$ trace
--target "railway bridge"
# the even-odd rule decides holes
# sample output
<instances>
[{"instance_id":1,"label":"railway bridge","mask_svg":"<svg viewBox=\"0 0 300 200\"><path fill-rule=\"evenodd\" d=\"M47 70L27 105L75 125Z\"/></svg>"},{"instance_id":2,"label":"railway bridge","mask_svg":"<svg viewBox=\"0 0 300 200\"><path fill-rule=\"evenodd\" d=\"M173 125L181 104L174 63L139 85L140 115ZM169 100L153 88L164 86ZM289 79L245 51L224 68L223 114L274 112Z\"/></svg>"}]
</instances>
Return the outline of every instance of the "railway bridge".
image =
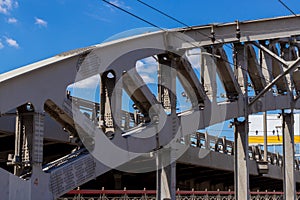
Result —
<instances>
[{"instance_id":1,"label":"railway bridge","mask_svg":"<svg viewBox=\"0 0 300 200\"><path fill-rule=\"evenodd\" d=\"M294 154L294 127L293 112L300 108L299 96L300 90L299 51L300 43L300 19L297 15L277 18L199 26L145 33L63 53L0 75L0 139L2 150L0 154L2 160L0 174L1 179L0 188L1 197L5 199L55 199L75 188L113 169L123 171L145 173L155 169L157 186L156 199L175 199L176 191L176 170L178 165L185 164L216 169L220 166L225 170L234 172L234 190L236 199L250 199L250 176L256 175L283 180L283 195L285 199L296 199L296 183L300 181ZM248 132L248 115L265 111L280 110L283 120L283 153L279 167L265 151L263 160L249 157ZM201 145L201 134L197 134L199 130L229 120L234 130L234 141L231 146L232 154L228 156L226 144L216 141L218 152L210 151L209 143L204 143L205 149ZM155 60L156 81L152 85L148 83L145 76L139 72L139 63L146 59ZM95 103L75 97L83 91L79 88L95 77L97 83L93 91ZM188 109L177 110L179 95L186 96L189 103ZM124 93L133 103L133 109L124 110ZM190 57L191 53L200 60L198 72ZM183 89L184 93L178 94L178 87ZM222 89L222 100L217 96ZM253 148L252 154L258 155Z\"/></svg>"}]
</instances>

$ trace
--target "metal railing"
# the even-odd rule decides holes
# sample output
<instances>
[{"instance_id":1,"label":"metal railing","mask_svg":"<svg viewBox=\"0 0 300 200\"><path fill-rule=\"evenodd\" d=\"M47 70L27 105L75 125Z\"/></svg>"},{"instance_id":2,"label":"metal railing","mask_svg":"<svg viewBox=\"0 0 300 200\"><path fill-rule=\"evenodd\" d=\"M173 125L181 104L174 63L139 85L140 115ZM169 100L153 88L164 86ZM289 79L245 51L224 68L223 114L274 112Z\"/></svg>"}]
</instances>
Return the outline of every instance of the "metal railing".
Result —
<instances>
[{"instance_id":1,"label":"metal railing","mask_svg":"<svg viewBox=\"0 0 300 200\"><path fill-rule=\"evenodd\" d=\"M197 147L225 154L232 155L234 154L234 142L226 139L226 137L219 137L210 135L207 133L196 132L195 134L189 136L189 139L183 142L184 143L194 147ZM102 123L99 121L100 111L100 107L99 103L89 101L76 97L69 96L67 102L72 103L77 106L79 110L86 114L89 119L96 123ZM128 130L135 127L140 123L143 122L143 117L138 113L132 113L122 110L121 117L121 121L120 128L124 130ZM265 160L263 158L264 152L259 146L255 145L256 146L249 146L249 158L252 160L261 161ZM267 152L267 160L269 164L276 165L282 167L283 165L283 157L279 153L275 153ZM298 159L295 159L295 169L300 171L300 163Z\"/></svg>"},{"instance_id":2,"label":"metal railing","mask_svg":"<svg viewBox=\"0 0 300 200\"><path fill-rule=\"evenodd\" d=\"M125 190L127 189L121 190L107 190L101 189L103 190L73 190L63 197L62 197L57 200L156 200L156 190ZM235 200L234 191L193 191L195 190L187 191L183 191L177 190L176 195L176 200ZM251 191L250 194L250 200L283 200L284 196L284 192L268 191ZM300 192L297 192L297 200L300 200Z\"/></svg>"},{"instance_id":3,"label":"metal railing","mask_svg":"<svg viewBox=\"0 0 300 200\"><path fill-rule=\"evenodd\" d=\"M226 137L220 137L212 136L207 133L204 133L198 132L192 135L191 135L188 141L190 144L190 146L209 150L221 153L230 155L234 155L234 142L226 139ZM263 161L264 150L261 149L260 146L254 145L253 146L249 146L249 156L250 160ZM268 152L267 155L267 160L269 164L276 165L276 166L283 167L283 156L278 153L274 153ZM300 170L300 163L298 159L296 159L295 162L295 168L296 170Z\"/></svg>"}]
</instances>

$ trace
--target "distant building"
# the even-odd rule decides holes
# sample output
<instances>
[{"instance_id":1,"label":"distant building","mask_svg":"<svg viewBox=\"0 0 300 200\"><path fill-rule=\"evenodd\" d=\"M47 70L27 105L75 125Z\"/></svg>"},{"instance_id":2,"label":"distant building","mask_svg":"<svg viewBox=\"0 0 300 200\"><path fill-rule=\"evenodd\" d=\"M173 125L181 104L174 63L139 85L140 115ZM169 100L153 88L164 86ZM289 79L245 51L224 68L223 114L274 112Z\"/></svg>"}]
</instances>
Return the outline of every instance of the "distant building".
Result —
<instances>
[{"instance_id":1,"label":"distant building","mask_svg":"<svg viewBox=\"0 0 300 200\"><path fill-rule=\"evenodd\" d=\"M267 137L268 151L275 153L279 153L282 154L283 141L282 132L283 132L282 125L282 116L279 114L268 114L267 117ZM264 138L263 116L264 115L261 114L257 115L253 115L249 116L249 145L257 145L262 146L263 150ZM294 129L295 151L295 156L299 158L300 158L300 114L294 114Z\"/></svg>"}]
</instances>

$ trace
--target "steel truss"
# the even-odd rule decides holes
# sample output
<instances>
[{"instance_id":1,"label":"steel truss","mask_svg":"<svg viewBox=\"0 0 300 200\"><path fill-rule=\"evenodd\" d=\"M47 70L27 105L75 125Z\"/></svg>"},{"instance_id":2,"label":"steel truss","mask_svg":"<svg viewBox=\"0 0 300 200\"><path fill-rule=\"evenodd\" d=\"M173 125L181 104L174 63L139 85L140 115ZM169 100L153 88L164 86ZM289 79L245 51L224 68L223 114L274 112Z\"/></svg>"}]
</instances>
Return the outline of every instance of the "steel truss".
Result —
<instances>
[{"instance_id":1,"label":"steel truss","mask_svg":"<svg viewBox=\"0 0 300 200\"><path fill-rule=\"evenodd\" d=\"M248 135L248 114L274 110L282 110L284 133L284 153L283 157L284 181L284 199L296 199L295 182L293 109L300 109L300 78L299 63L300 35L299 16L284 17L170 30L144 34L71 51L0 75L0 129L4 136L15 135L15 147L12 154L9 154L8 164L14 166L14 174L0 169L0 194L3 199L54 199L110 170L105 163L101 162L86 151L83 145L92 152L94 147L99 147L99 141L112 141L126 151L119 155L121 160L130 152L152 152L165 148L178 132L184 139L198 130L234 118L232 125L235 129L235 142L234 151L236 197L240 199L250 199L249 182ZM89 78L98 74L101 84L100 105L93 104L91 117L81 114L81 108L91 103L87 101L76 102L66 91L66 87L72 83ZM135 68L137 61L149 57L154 57L158 65L158 94L155 96ZM43 160L45 138L77 145L76 151L62 158L45 164ZM158 189L157 198L175 198L176 176L175 178L176 163L170 167L163 168L168 181L162 181L163 172L158 173L157 182ZM191 110L179 113L176 112L176 78L178 78L192 103ZM190 50L200 49L201 67L200 79L195 73L187 57ZM135 108L139 112L131 113L122 111L122 93L123 89L135 103ZM223 84L225 101L219 103L217 95L217 75ZM153 136L142 140L134 136L140 134ZM166 125L158 132L159 122L165 120ZM62 127L55 129L57 125L52 122L57 122ZM233 56L228 54L228 44ZM248 94L249 89L254 90L253 94ZM172 156L172 151L168 156L169 161ZM96 140L98 136L104 140ZM285 113L286 108L291 112ZM113 169L119 165L113 165Z\"/></svg>"}]
</instances>

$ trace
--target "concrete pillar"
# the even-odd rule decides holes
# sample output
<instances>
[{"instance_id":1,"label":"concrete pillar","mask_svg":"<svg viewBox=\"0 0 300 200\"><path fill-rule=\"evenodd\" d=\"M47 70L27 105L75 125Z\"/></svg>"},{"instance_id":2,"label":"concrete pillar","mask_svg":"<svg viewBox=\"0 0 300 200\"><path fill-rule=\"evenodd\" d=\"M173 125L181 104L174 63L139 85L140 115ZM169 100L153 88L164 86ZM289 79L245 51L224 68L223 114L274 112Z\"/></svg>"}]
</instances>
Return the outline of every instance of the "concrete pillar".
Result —
<instances>
[{"instance_id":1,"label":"concrete pillar","mask_svg":"<svg viewBox=\"0 0 300 200\"><path fill-rule=\"evenodd\" d=\"M23 200L29 199L33 200L40 199L53 199L52 195L49 189L49 182L50 174L44 173L42 169L43 155L44 124L44 113L42 109L35 109L30 103L21 106L17 109L18 113L16 120L16 131L15 150L15 154L13 163L15 164L15 170L14 172L16 176L20 176L29 172L31 172L29 180L25 182L21 179L14 178L9 180L8 183L14 185L16 191L21 191L25 193L21 195ZM20 195L13 192L9 192L10 199L15 199L15 195Z\"/></svg>"},{"instance_id":2,"label":"concrete pillar","mask_svg":"<svg viewBox=\"0 0 300 200\"><path fill-rule=\"evenodd\" d=\"M43 148L44 130L44 118L45 116L43 112L35 112L33 118L33 144L32 151L33 149L32 158L32 162L34 165L38 165L41 166L43 161Z\"/></svg>"},{"instance_id":3,"label":"concrete pillar","mask_svg":"<svg viewBox=\"0 0 300 200\"><path fill-rule=\"evenodd\" d=\"M234 121L235 127L235 145L234 149L235 165L235 199L241 199L246 200L250 199L249 185L249 181L248 156L248 138L247 125L247 121L240 122L235 119L235 123Z\"/></svg>"},{"instance_id":4,"label":"concrete pillar","mask_svg":"<svg viewBox=\"0 0 300 200\"><path fill-rule=\"evenodd\" d=\"M296 192L294 166L295 159L294 158L294 124L293 113L283 113L283 125L282 123L283 131L283 145L284 165L284 194L285 200L295 200L296 198Z\"/></svg>"},{"instance_id":5,"label":"concrete pillar","mask_svg":"<svg viewBox=\"0 0 300 200\"><path fill-rule=\"evenodd\" d=\"M267 161L267 151L268 153L267 144L267 112L266 110L263 114L263 121L264 137L264 161Z\"/></svg>"},{"instance_id":6,"label":"concrete pillar","mask_svg":"<svg viewBox=\"0 0 300 200\"><path fill-rule=\"evenodd\" d=\"M167 151L158 153L157 156L157 192L156 199L176 199L176 161L172 162L173 158L171 160L172 152L168 150Z\"/></svg>"},{"instance_id":7,"label":"concrete pillar","mask_svg":"<svg viewBox=\"0 0 300 200\"><path fill-rule=\"evenodd\" d=\"M21 175L23 167L22 166L21 158L22 156L22 142L23 144L22 126L21 117L19 113L20 112L17 112L16 121L15 138L15 150L13 159L12 164L14 164L14 175L19 176Z\"/></svg>"},{"instance_id":8,"label":"concrete pillar","mask_svg":"<svg viewBox=\"0 0 300 200\"><path fill-rule=\"evenodd\" d=\"M159 63L158 70L158 100L162 105L166 113L172 118L172 123L168 126L173 126L171 130L174 137L176 134L176 129L174 129L176 122L177 117L176 112L176 78L177 74L176 69L177 68L175 58L170 54L163 54L158 56ZM173 157L175 152L173 152L172 148L167 148L165 147L157 151L157 195L156 199L176 199L176 162ZM159 141L157 143L159 149L160 148Z\"/></svg>"},{"instance_id":9,"label":"concrete pillar","mask_svg":"<svg viewBox=\"0 0 300 200\"><path fill-rule=\"evenodd\" d=\"M203 85L206 92L206 94L212 102L215 102L216 101L217 93L217 83L216 79L217 75L217 70L215 61L213 56L211 55L213 50L210 48L206 48L208 49L202 49L201 60L201 82Z\"/></svg>"},{"instance_id":10,"label":"concrete pillar","mask_svg":"<svg viewBox=\"0 0 300 200\"><path fill-rule=\"evenodd\" d=\"M44 113L40 112L34 112L31 104L27 104L18 108L18 112L16 119L16 126L15 149L15 153L13 163L15 165L14 170L14 174L18 176L28 172L34 166L38 166L40 169L43 159L43 147L44 125Z\"/></svg>"},{"instance_id":11,"label":"concrete pillar","mask_svg":"<svg viewBox=\"0 0 300 200\"><path fill-rule=\"evenodd\" d=\"M25 135L27 138L30 149L30 160L32 171L30 180L31 184L31 198L29 198L33 200L40 199L51 199L51 195L48 188L49 178L50 175L45 173L42 171L43 153L44 126L44 118L45 116L43 110L35 110L35 112L29 114L24 123L25 127L27 126L30 129L27 129L28 132L25 131Z\"/></svg>"},{"instance_id":12,"label":"concrete pillar","mask_svg":"<svg viewBox=\"0 0 300 200\"><path fill-rule=\"evenodd\" d=\"M112 74L112 72L105 72L101 77L101 92L100 96L101 100L100 109L101 115L101 123L99 123L103 126L105 134L107 134L107 136L112 138L115 131L114 121L113 114L114 105L112 101L112 97L116 79L115 74Z\"/></svg>"}]
</instances>

